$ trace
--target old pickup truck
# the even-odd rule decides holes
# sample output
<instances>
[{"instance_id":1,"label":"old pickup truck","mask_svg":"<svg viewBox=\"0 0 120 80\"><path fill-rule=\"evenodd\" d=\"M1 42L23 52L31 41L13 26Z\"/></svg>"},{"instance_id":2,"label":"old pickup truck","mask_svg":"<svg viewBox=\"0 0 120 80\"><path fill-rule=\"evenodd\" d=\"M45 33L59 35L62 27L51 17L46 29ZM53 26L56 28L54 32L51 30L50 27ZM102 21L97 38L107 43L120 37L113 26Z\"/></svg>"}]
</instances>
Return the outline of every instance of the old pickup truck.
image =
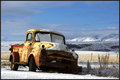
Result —
<instances>
[{"instance_id":1,"label":"old pickup truck","mask_svg":"<svg viewBox=\"0 0 120 80\"><path fill-rule=\"evenodd\" d=\"M41 29L30 29L29 31L28 29L26 36L24 44L19 44L11 45L11 48L9 50L11 51L10 55L9 60L11 63L11 70L18 70L18 68L21 64L23 66L27 66L29 67L29 71L36 71L37 67L40 70L47 70L52 68L65 72L74 73L78 72L78 65L77 67L78 55L72 50L68 50L68 47L66 46L65 39L64 35L60 33L52 31Z\"/></svg>"}]
</instances>

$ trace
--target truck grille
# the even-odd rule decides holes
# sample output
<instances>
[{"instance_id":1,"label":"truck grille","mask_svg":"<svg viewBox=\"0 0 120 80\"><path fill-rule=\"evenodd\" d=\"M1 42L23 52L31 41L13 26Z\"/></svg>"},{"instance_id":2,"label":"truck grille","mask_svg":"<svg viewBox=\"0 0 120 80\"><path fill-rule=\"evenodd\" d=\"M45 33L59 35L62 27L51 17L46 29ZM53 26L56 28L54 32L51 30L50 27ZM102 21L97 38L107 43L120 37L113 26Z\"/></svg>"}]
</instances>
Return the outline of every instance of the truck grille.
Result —
<instances>
[{"instance_id":1,"label":"truck grille","mask_svg":"<svg viewBox=\"0 0 120 80\"><path fill-rule=\"evenodd\" d=\"M66 60L50 60L46 62L52 63L65 64L71 64L73 62Z\"/></svg>"},{"instance_id":2,"label":"truck grille","mask_svg":"<svg viewBox=\"0 0 120 80\"><path fill-rule=\"evenodd\" d=\"M66 60L62 60L61 63L67 64L71 64L71 61Z\"/></svg>"},{"instance_id":3,"label":"truck grille","mask_svg":"<svg viewBox=\"0 0 120 80\"><path fill-rule=\"evenodd\" d=\"M61 57L68 58L72 58L69 56L67 56L59 54L51 54L46 56L50 57L48 56L57 57Z\"/></svg>"}]
</instances>

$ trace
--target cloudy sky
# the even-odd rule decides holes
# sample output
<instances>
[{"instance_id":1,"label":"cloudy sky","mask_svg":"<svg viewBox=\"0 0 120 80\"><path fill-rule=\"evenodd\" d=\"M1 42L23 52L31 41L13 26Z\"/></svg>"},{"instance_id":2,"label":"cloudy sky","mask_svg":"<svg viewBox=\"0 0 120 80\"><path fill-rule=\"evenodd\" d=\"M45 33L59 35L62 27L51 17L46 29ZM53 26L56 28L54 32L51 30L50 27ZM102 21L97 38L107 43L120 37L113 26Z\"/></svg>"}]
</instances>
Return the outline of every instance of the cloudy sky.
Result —
<instances>
[{"instance_id":1,"label":"cloudy sky","mask_svg":"<svg viewBox=\"0 0 120 80\"><path fill-rule=\"evenodd\" d=\"M83 30L100 30L111 29L115 30L119 28L119 2L117 1L2 1L1 4L1 39L4 40L23 40L25 39L26 31L29 29L35 28L36 29L42 28L43 29L48 29L63 33L68 38L73 37L75 33L80 31Z\"/></svg>"}]
</instances>

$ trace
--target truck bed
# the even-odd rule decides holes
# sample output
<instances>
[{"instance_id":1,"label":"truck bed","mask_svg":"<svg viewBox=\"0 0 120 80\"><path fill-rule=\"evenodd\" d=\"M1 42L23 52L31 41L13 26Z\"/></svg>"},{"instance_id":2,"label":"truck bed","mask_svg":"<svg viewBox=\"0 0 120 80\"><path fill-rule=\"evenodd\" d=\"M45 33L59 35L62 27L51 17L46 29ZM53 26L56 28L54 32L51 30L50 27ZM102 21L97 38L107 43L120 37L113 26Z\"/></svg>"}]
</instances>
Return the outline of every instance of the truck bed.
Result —
<instances>
[{"instance_id":1,"label":"truck bed","mask_svg":"<svg viewBox=\"0 0 120 80\"><path fill-rule=\"evenodd\" d=\"M10 51L11 50L14 52L19 52L20 49L23 48L24 44L14 44L16 45L11 45Z\"/></svg>"}]
</instances>

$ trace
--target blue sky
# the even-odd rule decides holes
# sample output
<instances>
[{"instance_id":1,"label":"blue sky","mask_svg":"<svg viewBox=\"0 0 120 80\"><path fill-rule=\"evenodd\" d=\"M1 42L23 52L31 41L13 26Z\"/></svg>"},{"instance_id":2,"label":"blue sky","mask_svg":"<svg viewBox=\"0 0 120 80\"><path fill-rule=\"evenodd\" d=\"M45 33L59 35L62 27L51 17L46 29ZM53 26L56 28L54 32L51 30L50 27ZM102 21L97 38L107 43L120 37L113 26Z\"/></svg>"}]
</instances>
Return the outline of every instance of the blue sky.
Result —
<instances>
[{"instance_id":1,"label":"blue sky","mask_svg":"<svg viewBox=\"0 0 120 80\"><path fill-rule=\"evenodd\" d=\"M25 39L26 31L29 29L33 28L40 29L38 28L48 29L63 33L68 38L66 39L71 38L67 36L73 36L75 35L70 35L71 31L73 34L77 32L77 31L86 30L104 30L111 29L115 30L119 28L119 2L117 1L2 1L1 6L1 29L1 39L4 40L23 40Z\"/></svg>"}]
</instances>

